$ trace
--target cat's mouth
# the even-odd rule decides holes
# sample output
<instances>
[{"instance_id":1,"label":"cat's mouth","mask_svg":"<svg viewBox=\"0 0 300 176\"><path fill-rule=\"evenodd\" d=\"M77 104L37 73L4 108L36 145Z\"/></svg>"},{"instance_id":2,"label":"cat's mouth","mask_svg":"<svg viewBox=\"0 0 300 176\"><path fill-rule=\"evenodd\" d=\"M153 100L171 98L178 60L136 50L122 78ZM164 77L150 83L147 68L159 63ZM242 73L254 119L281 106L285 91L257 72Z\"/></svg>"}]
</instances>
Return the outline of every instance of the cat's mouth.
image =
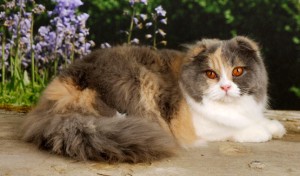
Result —
<instances>
[{"instance_id":1,"label":"cat's mouth","mask_svg":"<svg viewBox=\"0 0 300 176\"><path fill-rule=\"evenodd\" d=\"M222 99L220 100L226 102L230 102L235 100L239 98L240 98L240 93L234 92L225 92L225 93Z\"/></svg>"},{"instance_id":2,"label":"cat's mouth","mask_svg":"<svg viewBox=\"0 0 300 176\"><path fill-rule=\"evenodd\" d=\"M227 92L226 94L223 98L219 99L219 101L224 102L231 102L235 100L237 98L233 96L230 96Z\"/></svg>"},{"instance_id":3,"label":"cat's mouth","mask_svg":"<svg viewBox=\"0 0 300 176\"><path fill-rule=\"evenodd\" d=\"M233 92L229 91L220 91L216 92L211 92L205 95L208 97L208 98L214 101L227 102L231 102L235 100L240 97L240 94L238 93Z\"/></svg>"}]
</instances>

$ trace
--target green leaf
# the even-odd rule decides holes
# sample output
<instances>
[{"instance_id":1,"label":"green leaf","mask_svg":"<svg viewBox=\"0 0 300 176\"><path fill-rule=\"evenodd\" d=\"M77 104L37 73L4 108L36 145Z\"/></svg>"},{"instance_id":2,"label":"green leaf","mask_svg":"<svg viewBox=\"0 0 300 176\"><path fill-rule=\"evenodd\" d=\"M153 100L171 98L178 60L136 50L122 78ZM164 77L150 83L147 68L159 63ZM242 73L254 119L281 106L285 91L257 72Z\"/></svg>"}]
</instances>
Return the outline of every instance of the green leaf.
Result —
<instances>
[{"instance_id":1,"label":"green leaf","mask_svg":"<svg viewBox=\"0 0 300 176\"><path fill-rule=\"evenodd\" d=\"M231 12L232 11L228 9L228 10L225 11L224 14L226 21L227 24L229 24L233 22L234 21L234 17Z\"/></svg>"},{"instance_id":2,"label":"green leaf","mask_svg":"<svg viewBox=\"0 0 300 176\"><path fill-rule=\"evenodd\" d=\"M297 37L293 37L292 39L295 44L300 44L300 39Z\"/></svg>"},{"instance_id":3,"label":"green leaf","mask_svg":"<svg viewBox=\"0 0 300 176\"><path fill-rule=\"evenodd\" d=\"M294 86L290 88L290 91L293 92L296 96L300 98L300 88L298 87L297 87Z\"/></svg>"}]
</instances>

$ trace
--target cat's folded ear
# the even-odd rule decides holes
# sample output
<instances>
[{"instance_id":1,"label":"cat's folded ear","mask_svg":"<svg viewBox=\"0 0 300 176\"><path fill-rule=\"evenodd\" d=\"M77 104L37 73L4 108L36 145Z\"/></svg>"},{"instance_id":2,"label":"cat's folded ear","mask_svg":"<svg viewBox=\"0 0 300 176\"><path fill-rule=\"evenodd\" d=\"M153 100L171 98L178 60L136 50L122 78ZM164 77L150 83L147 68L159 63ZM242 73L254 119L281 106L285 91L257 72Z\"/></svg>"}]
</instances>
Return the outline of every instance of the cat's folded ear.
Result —
<instances>
[{"instance_id":1,"label":"cat's folded ear","mask_svg":"<svg viewBox=\"0 0 300 176\"><path fill-rule=\"evenodd\" d=\"M206 51L213 46L214 46L219 43L220 43L220 40L216 39L204 39L200 41L199 41L194 44L188 44L184 45L185 49L186 47L188 51L187 52L187 59L192 59L197 56Z\"/></svg>"},{"instance_id":2,"label":"cat's folded ear","mask_svg":"<svg viewBox=\"0 0 300 176\"><path fill-rule=\"evenodd\" d=\"M245 52L249 52L254 53L259 51L259 45L254 41L246 37L242 36L239 36L235 37L231 39L235 46L236 47L240 50Z\"/></svg>"}]
</instances>

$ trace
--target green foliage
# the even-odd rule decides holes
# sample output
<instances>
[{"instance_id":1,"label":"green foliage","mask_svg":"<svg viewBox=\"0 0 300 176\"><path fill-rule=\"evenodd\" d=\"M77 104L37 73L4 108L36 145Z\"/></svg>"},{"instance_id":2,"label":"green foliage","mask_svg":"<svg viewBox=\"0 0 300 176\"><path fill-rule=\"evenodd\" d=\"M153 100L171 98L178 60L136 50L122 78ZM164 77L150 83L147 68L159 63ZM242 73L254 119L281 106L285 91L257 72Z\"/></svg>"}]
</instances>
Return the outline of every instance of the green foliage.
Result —
<instances>
[{"instance_id":1,"label":"green foliage","mask_svg":"<svg viewBox=\"0 0 300 176\"><path fill-rule=\"evenodd\" d=\"M291 87L290 91L294 93L295 93L296 96L300 98L300 88L294 86L292 87Z\"/></svg>"},{"instance_id":2,"label":"green foliage","mask_svg":"<svg viewBox=\"0 0 300 176\"><path fill-rule=\"evenodd\" d=\"M41 4L36 4L36 1L13 1L5 1L0 3L0 75L1 79L0 86L0 105L12 104L20 106L27 105L31 105L37 101L40 93L47 83L55 76L58 69L67 67L67 65L73 61L75 57L79 59L90 52L90 48L94 42L85 40L88 33L85 23L88 17L88 14L81 14L77 11L77 7L81 5L81 2L71 1L67 3L56 1L54 9L46 22L51 23L46 26L38 26L38 33L35 26L47 13L45 7ZM49 1L46 5L52 5Z\"/></svg>"},{"instance_id":3,"label":"green foliage","mask_svg":"<svg viewBox=\"0 0 300 176\"><path fill-rule=\"evenodd\" d=\"M119 31L124 30L128 30L131 19L130 15L125 15L131 13L132 9L129 4L128 0L117 1L115 0L83 0L84 4L79 10L89 13L90 17L87 23L90 28L90 32L92 40L96 42L99 45L104 42L108 42L115 45L128 42L127 37L125 34ZM160 5L161 0L150 0L147 6L142 6L141 4L137 4L138 8L135 8L137 14L149 14L153 13L155 7ZM140 39L144 38L144 36L147 31L143 30L144 31L136 31L135 36ZM145 41L141 43L145 43Z\"/></svg>"},{"instance_id":4,"label":"green foliage","mask_svg":"<svg viewBox=\"0 0 300 176\"><path fill-rule=\"evenodd\" d=\"M37 102L40 95L44 87L39 85L35 85L33 89L31 85L26 85L20 89L20 87L14 86L15 90L13 91L11 91L11 90L13 86L11 83L9 83L4 85L0 85L0 90L1 88L0 95L0 105L5 105L24 106L31 106Z\"/></svg>"}]
</instances>

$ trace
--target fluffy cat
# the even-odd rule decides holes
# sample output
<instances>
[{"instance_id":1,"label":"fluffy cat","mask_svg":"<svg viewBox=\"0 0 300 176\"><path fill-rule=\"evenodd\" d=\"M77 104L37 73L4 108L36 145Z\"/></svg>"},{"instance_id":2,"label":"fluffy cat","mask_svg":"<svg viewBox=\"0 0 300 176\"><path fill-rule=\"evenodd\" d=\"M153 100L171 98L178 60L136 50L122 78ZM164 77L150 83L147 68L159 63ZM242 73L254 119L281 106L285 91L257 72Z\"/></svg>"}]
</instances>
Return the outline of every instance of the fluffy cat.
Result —
<instances>
[{"instance_id":1,"label":"fluffy cat","mask_svg":"<svg viewBox=\"0 0 300 176\"><path fill-rule=\"evenodd\" d=\"M147 47L133 46L118 46L113 48L98 50L72 64L51 82L44 91L37 106L28 114L23 125L23 140L37 144L41 148L49 150L54 153L69 156L76 159L83 160L87 159L112 162L147 162L174 155L179 148L193 147L203 140L213 141L262 142L269 140L273 137L282 137L286 131L278 121L266 119L263 114L267 100L267 74L257 44L248 38L239 36L229 40L203 40L190 47L186 53L170 50L155 50Z\"/></svg>"},{"instance_id":2,"label":"fluffy cat","mask_svg":"<svg viewBox=\"0 0 300 176\"><path fill-rule=\"evenodd\" d=\"M197 136L209 141L224 141L229 140L239 142L264 142L269 140L273 137L280 138L285 134L285 128L278 121L266 119L263 113L267 105L267 84L268 82L266 70L262 59L260 55L258 45L251 40L244 37L237 37L229 41L211 40L204 40L192 47L191 51L195 51L190 58L189 62L183 65L181 74L180 85L183 93L192 113L192 117Z\"/></svg>"}]
</instances>

